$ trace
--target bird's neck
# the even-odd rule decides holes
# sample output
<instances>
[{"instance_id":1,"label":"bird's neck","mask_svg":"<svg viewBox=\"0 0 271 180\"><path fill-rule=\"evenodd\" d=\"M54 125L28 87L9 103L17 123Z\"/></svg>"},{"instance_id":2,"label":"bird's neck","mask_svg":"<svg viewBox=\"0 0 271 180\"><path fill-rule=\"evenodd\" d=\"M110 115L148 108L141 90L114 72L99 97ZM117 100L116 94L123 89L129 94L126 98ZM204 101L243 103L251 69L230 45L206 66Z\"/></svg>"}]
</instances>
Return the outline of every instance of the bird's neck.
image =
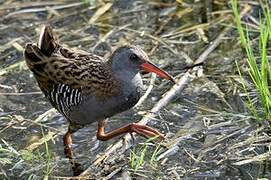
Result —
<instances>
[{"instance_id":1,"label":"bird's neck","mask_svg":"<svg viewBox=\"0 0 271 180\"><path fill-rule=\"evenodd\" d=\"M120 87L122 91L125 95L138 91L139 88L142 88L143 84L142 81L141 76L138 70L126 63L124 63L120 61L113 61L113 59L111 57L109 61L107 61L107 62L110 67L112 71L112 74L114 77L119 83Z\"/></svg>"},{"instance_id":2,"label":"bird's neck","mask_svg":"<svg viewBox=\"0 0 271 180\"><path fill-rule=\"evenodd\" d=\"M121 70L123 71L118 71L114 73L113 73L116 79L120 81L120 82L125 84L127 85L131 84L132 85L140 85L141 80L141 76L140 73L135 73L128 70Z\"/></svg>"},{"instance_id":3,"label":"bird's neck","mask_svg":"<svg viewBox=\"0 0 271 180\"><path fill-rule=\"evenodd\" d=\"M120 82L121 88L123 93L127 95L128 94L138 91L143 86L141 76L139 72L137 73L131 71L130 72L128 68L127 70L120 70L116 71L113 73L116 79Z\"/></svg>"},{"instance_id":4,"label":"bird's neck","mask_svg":"<svg viewBox=\"0 0 271 180\"><path fill-rule=\"evenodd\" d=\"M139 100L141 96L143 83L141 77L139 73L134 74L130 74L132 73L128 71L123 71L115 74L115 78L118 79L120 87L121 92L119 95L120 98L118 98L120 103L123 104L119 107L126 109L126 110L129 109L135 105Z\"/></svg>"}]
</instances>

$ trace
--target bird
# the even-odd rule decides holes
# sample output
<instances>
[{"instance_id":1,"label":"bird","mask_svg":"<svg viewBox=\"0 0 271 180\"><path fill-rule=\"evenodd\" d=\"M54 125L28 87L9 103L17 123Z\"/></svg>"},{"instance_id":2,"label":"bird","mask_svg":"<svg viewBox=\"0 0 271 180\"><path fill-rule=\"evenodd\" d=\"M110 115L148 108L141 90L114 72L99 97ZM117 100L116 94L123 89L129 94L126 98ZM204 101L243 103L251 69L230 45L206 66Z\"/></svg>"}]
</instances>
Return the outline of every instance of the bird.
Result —
<instances>
[{"instance_id":1,"label":"bird","mask_svg":"<svg viewBox=\"0 0 271 180\"><path fill-rule=\"evenodd\" d=\"M166 72L159 68L150 61L148 56L139 46L125 45L118 48L107 58L102 57L95 54L86 52L81 50L73 50L63 46L59 42L50 25L44 25L41 30L38 43L27 43L25 47L24 54L25 60L28 67L33 73L39 87L54 108L67 119L69 124L68 129L63 138L65 155L72 160L72 133L88 125L98 121L97 140L105 141L117 136L128 133L136 133L145 137L152 137L157 136L163 140L164 135L155 129L148 126L135 123L131 123L119 128L105 133L106 119L131 108L137 103L142 93L143 82L140 73L143 71L155 73L162 78L175 82L174 78Z\"/></svg>"}]
</instances>

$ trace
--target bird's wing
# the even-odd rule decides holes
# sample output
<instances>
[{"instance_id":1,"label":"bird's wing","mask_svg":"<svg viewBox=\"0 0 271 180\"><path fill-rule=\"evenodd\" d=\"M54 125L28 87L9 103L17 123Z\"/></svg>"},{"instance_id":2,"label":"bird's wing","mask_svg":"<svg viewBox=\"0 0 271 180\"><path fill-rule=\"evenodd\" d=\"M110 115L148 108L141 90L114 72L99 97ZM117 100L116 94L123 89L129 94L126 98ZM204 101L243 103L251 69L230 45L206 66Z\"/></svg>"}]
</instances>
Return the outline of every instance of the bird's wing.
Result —
<instances>
[{"instance_id":1,"label":"bird's wing","mask_svg":"<svg viewBox=\"0 0 271 180\"><path fill-rule=\"evenodd\" d=\"M53 85L58 84L63 84L68 86L73 89L78 89L86 93L95 93L99 96L104 95L104 96L109 95L108 96L115 92L114 90L116 85L116 82L108 65L102 58L93 54L73 51L66 48L60 47L53 53L49 57L43 54L37 46L33 44L27 44L25 51L25 56L27 64L32 72L34 72L36 78L40 85L43 90L51 90Z\"/></svg>"},{"instance_id":2,"label":"bird's wing","mask_svg":"<svg viewBox=\"0 0 271 180\"><path fill-rule=\"evenodd\" d=\"M25 58L28 66L35 76L42 91L43 91L54 107L67 117L66 113L74 106L81 103L84 95L87 96L94 96L98 99L105 99L114 95L119 92L118 89L118 84L112 75L111 71L107 63L100 57L92 54L73 51L59 46L48 58L40 49L40 48L33 44L28 44L25 49Z\"/></svg>"}]
</instances>

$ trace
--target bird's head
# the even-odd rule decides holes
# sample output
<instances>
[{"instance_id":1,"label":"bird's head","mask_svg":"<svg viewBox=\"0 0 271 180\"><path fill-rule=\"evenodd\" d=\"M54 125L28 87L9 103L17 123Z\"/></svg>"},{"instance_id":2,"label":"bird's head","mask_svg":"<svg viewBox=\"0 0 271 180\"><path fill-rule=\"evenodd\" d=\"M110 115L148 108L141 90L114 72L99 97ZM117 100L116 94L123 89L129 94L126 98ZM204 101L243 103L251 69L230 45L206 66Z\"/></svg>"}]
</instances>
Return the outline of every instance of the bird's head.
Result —
<instances>
[{"instance_id":1,"label":"bird's head","mask_svg":"<svg viewBox=\"0 0 271 180\"><path fill-rule=\"evenodd\" d=\"M124 70L132 72L137 73L141 71L150 72L156 73L159 77L170 80L171 81L175 83L175 82L172 76L155 65L151 62L150 62L149 58L145 52L140 48L136 46L125 46L119 48L112 54L111 59L112 66L114 71L123 70Z\"/></svg>"}]
</instances>

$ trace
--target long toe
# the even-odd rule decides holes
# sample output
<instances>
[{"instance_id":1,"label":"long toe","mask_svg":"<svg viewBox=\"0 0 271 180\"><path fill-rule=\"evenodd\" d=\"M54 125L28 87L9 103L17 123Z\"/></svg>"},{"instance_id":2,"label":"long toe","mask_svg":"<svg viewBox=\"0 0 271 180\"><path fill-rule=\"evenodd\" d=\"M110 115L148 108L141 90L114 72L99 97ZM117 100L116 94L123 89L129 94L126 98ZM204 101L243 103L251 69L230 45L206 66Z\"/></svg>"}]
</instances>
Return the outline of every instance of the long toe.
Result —
<instances>
[{"instance_id":1,"label":"long toe","mask_svg":"<svg viewBox=\"0 0 271 180\"><path fill-rule=\"evenodd\" d=\"M143 129L153 133L157 135L155 136L159 135L157 136L161 137L159 136L164 137L164 135L157 130L148 126L143 125L139 125L138 127L139 129Z\"/></svg>"},{"instance_id":2,"label":"long toe","mask_svg":"<svg viewBox=\"0 0 271 180\"><path fill-rule=\"evenodd\" d=\"M132 131L138 134L147 138L158 137L160 140L164 140L165 138L163 134L162 134L158 131L154 129L144 125L134 124L133 123L132 130Z\"/></svg>"}]
</instances>

